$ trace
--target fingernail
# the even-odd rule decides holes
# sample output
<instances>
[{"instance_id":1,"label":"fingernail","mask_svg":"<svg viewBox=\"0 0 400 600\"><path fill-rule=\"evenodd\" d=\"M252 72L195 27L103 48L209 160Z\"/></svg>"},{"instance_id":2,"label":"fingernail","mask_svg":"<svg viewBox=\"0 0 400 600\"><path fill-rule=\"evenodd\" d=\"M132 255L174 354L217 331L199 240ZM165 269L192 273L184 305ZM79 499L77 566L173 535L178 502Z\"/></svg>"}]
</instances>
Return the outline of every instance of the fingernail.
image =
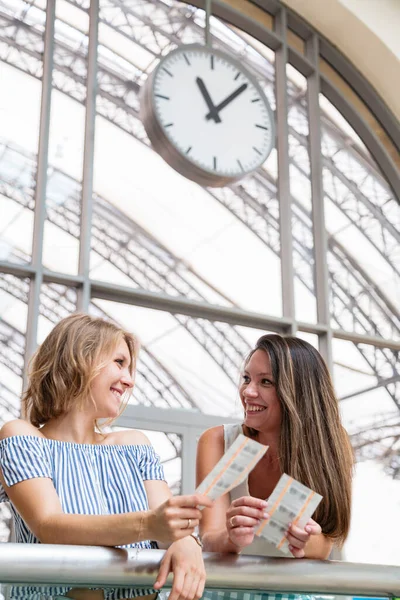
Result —
<instances>
[{"instance_id":1,"label":"fingernail","mask_svg":"<svg viewBox=\"0 0 400 600\"><path fill-rule=\"evenodd\" d=\"M310 526L306 526L305 529L305 531L310 533L312 531L312 527Z\"/></svg>"},{"instance_id":2,"label":"fingernail","mask_svg":"<svg viewBox=\"0 0 400 600\"><path fill-rule=\"evenodd\" d=\"M270 517L271 516L267 513L263 513L263 518L265 519L269 519Z\"/></svg>"}]
</instances>

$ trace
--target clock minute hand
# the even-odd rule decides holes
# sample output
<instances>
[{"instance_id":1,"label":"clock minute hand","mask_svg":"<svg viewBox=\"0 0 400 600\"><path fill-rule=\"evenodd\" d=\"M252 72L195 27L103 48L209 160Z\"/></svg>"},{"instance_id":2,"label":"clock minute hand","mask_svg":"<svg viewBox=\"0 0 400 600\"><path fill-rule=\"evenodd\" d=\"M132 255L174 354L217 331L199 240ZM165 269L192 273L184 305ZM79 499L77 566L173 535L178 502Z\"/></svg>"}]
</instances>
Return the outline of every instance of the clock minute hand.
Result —
<instances>
[{"instance_id":1,"label":"clock minute hand","mask_svg":"<svg viewBox=\"0 0 400 600\"><path fill-rule=\"evenodd\" d=\"M206 115L207 120L214 119L215 123L220 123L221 120L208 92L208 91L203 81L200 77L196 77L196 82L205 101L210 112Z\"/></svg>"},{"instance_id":2,"label":"clock minute hand","mask_svg":"<svg viewBox=\"0 0 400 600\"><path fill-rule=\"evenodd\" d=\"M228 105L248 87L248 84L243 84L232 93L224 100L214 108L217 114L218 115L220 111ZM214 118L214 113L210 112L206 115L206 119L208 120L212 118Z\"/></svg>"}]
</instances>

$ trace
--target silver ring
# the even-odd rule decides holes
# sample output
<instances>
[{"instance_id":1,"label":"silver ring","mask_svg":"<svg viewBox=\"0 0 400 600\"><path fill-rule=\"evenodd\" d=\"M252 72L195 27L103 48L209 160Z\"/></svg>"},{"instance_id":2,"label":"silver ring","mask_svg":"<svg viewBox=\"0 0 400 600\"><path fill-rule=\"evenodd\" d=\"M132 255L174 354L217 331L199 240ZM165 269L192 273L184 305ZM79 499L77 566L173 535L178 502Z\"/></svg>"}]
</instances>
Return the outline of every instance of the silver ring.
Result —
<instances>
[{"instance_id":1,"label":"silver ring","mask_svg":"<svg viewBox=\"0 0 400 600\"><path fill-rule=\"evenodd\" d=\"M189 517L188 519L188 523L186 527L187 528L191 528L191 523L192 521Z\"/></svg>"}]
</instances>

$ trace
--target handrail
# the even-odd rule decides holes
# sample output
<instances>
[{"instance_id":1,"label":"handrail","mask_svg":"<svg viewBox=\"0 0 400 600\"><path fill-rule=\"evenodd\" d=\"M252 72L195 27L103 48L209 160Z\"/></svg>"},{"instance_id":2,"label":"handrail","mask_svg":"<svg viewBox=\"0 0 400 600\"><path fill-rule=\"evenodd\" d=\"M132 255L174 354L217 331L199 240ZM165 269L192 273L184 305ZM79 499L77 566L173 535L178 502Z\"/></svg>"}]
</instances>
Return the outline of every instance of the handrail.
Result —
<instances>
[{"instance_id":1,"label":"handrail","mask_svg":"<svg viewBox=\"0 0 400 600\"><path fill-rule=\"evenodd\" d=\"M208 588L268 590L268 591L322 593L390 597L400 596L400 567L329 561L301 560L228 554L204 553ZM160 550L142 550L137 554L135 549L126 550L113 548L38 544L21 544L5 543L0 545L0 584L59 585L86 587L151 587L156 579L159 564L164 552Z\"/></svg>"}]
</instances>

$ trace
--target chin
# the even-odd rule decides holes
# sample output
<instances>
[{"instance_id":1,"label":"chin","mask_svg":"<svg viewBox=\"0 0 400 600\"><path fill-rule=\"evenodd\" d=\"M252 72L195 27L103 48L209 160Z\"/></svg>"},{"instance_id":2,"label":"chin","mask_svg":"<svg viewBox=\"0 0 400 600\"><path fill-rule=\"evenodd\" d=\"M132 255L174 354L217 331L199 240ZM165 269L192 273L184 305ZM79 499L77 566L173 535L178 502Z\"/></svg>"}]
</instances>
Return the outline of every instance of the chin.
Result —
<instances>
[{"instance_id":1,"label":"chin","mask_svg":"<svg viewBox=\"0 0 400 600\"><path fill-rule=\"evenodd\" d=\"M258 424L251 419L249 419L246 417L245 417L243 422L245 426L251 429L253 429L258 431L259 429L259 428Z\"/></svg>"},{"instance_id":2,"label":"chin","mask_svg":"<svg viewBox=\"0 0 400 600\"><path fill-rule=\"evenodd\" d=\"M117 418L120 414L120 411L118 410L108 410L110 411L106 411L100 415L99 414L96 418L98 419L105 420L113 419Z\"/></svg>"}]
</instances>

